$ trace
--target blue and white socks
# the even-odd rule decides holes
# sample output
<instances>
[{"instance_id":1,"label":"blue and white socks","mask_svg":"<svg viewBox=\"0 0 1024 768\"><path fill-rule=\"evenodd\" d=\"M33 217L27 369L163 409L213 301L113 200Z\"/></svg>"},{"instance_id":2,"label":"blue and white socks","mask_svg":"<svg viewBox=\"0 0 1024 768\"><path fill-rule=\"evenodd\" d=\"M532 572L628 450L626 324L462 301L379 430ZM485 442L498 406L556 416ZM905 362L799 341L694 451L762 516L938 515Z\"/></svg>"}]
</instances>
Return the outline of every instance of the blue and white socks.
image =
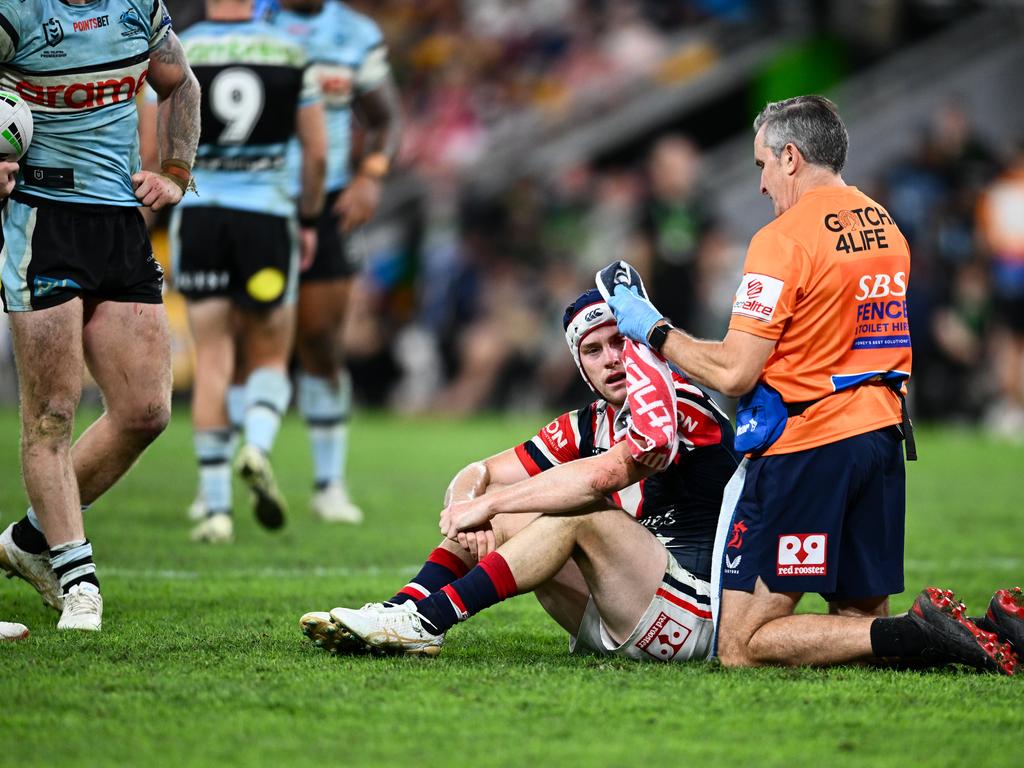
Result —
<instances>
[{"instance_id":1,"label":"blue and white socks","mask_svg":"<svg viewBox=\"0 0 1024 768\"><path fill-rule=\"evenodd\" d=\"M230 514L232 505L231 468L230 464L234 449L231 429L227 429L197 430L193 435L195 451L199 465L199 491L205 503L208 515L221 514Z\"/></svg>"},{"instance_id":2,"label":"blue and white socks","mask_svg":"<svg viewBox=\"0 0 1024 768\"><path fill-rule=\"evenodd\" d=\"M351 379L347 371L343 370L339 373L337 385L328 378L317 377L303 372L298 376L298 408L308 427L313 458L315 487L319 490L333 484L343 484L344 467L346 463L348 422L351 409L352 393Z\"/></svg>"},{"instance_id":3,"label":"blue and white socks","mask_svg":"<svg viewBox=\"0 0 1024 768\"><path fill-rule=\"evenodd\" d=\"M266 454L270 453L277 435L283 415L287 409L291 396L292 389L290 381L284 372L269 368L259 368L252 372L246 382L244 400L245 404L244 425L245 442L254 446Z\"/></svg>"}]
</instances>

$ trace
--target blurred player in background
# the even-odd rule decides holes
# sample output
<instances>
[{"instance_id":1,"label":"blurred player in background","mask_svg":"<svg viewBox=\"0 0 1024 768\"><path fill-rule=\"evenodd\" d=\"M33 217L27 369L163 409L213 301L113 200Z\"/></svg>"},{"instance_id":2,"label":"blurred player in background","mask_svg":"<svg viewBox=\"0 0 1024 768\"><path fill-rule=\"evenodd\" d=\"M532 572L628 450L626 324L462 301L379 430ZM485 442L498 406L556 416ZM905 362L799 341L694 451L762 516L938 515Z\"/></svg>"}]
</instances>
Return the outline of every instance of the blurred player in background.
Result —
<instances>
[{"instance_id":1,"label":"blurred player in background","mask_svg":"<svg viewBox=\"0 0 1024 768\"><path fill-rule=\"evenodd\" d=\"M308 54L324 99L328 136L327 201L317 226L318 250L312 266L300 275L296 351L298 363L297 398L300 412L308 427L314 464L313 510L324 520L359 524L363 512L349 500L345 479L348 420L351 412L352 386L344 361L341 337L351 283L361 264L348 237L374 215L380 199L381 187L400 142L399 98L387 63L387 53L381 32L373 21L335 0L280 0L280 10L266 9L273 24L299 41ZM350 173L353 112L363 130L360 155ZM296 151L291 152L292 168L296 167Z\"/></svg>"},{"instance_id":2,"label":"blurred player in background","mask_svg":"<svg viewBox=\"0 0 1024 768\"><path fill-rule=\"evenodd\" d=\"M352 389L341 341L351 283L360 266L359 255L347 237L373 216L379 202L382 182L400 143L401 131L399 101L387 62L387 54L382 35L373 21L335 0L261 0L255 3L254 17L268 20L299 40L308 53L324 98L328 130L327 200L318 227L318 250L311 268L301 272L296 340L298 407L308 428L314 465L313 511L326 521L358 523L364 518L361 509L350 501L345 478L348 423L351 411ZM235 385L229 391L228 407L232 425L240 425L244 408L243 387ZM354 174L350 173L353 111L363 129L362 152ZM189 514L194 517L206 516L209 510L201 491ZM289 156L297 178L298 153L293 146Z\"/></svg>"},{"instance_id":3,"label":"blurred player in background","mask_svg":"<svg viewBox=\"0 0 1024 768\"><path fill-rule=\"evenodd\" d=\"M207 0L207 19L182 34L182 43L202 88L202 127L195 172L203 194L175 212L169 225L175 286L185 297L197 355L192 410L195 446L206 515L192 531L194 540L225 543L233 538L230 462L234 449L226 402L238 346L244 365L244 440L235 467L251 491L255 515L262 526L275 530L284 524L286 507L268 459L292 391L287 369L294 329L296 288L301 259L307 267L316 252L317 222L323 206L326 146L323 104L304 48L293 39L263 21L253 21L252 0ZM294 136L301 145L301 189L297 204L285 152Z\"/></svg>"},{"instance_id":4,"label":"blurred player in background","mask_svg":"<svg viewBox=\"0 0 1024 768\"><path fill-rule=\"evenodd\" d=\"M179 202L188 184L199 132L199 91L161 0L125 0L102 4L70 1L59 3L2 3L0 14L0 87L19 92L31 103L35 121L34 139L22 163L22 177L11 193L9 163L0 164L7 201L3 211L2 300L11 320L21 396L23 477L31 504L27 516L0 533L0 567L31 582L49 605L62 611L58 629L100 630L103 604L90 544L85 535L82 512L117 481L164 428L170 416L171 377L169 332L162 302L162 270L154 258L138 205L159 209ZM159 97L157 119L160 172L140 171L135 95L145 78ZM103 393L104 413L71 445L72 428L82 386L84 362Z\"/></svg>"},{"instance_id":5,"label":"blurred player in background","mask_svg":"<svg viewBox=\"0 0 1024 768\"><path fill-rule=\"evenodd\" d=\"M1024 139L1018 145L1009 168L984 191L979 201L977 214L979 238L990 267L990 282L995 301L997 331L994 346L997 378L1001 397L989 414L989 425L996 433L1017 441L1024 441Z\"/></svg>"},{"instance_id":6,"label":"blurred player in background","mask_svg":"<svg viewBox=\"0 0 1024 768\"><path fill-rule=\"evenodd\" d=\"M761 229L751 241L728 332L723 342L702 341L672 327L649 302L630 266L617 262L598 274L623 334L657 350L703 385L741 399L737 413L737 448L748 453L725 495L715 568L721 568L723 589L718 634L718 656L727 666L823 665L892 658L962 663L1007 674L1015 672L1014 652L972 622L949 591L923 590L907 615L888 617L889 595L902 592L905 503L904 438L909 458L916 458L902 389L911 371L911 337L905 308L911 258L905 238L884 208L842 180L849 136L834 104L820 96L802 96L767 105L755 121L754 159L761 171L760 189L774 204L776 219ZM829 603L829 615L795 615L795 608L806 591L817 592Z\"/></svg>"},{"instance_id":7,"label":"blurred player in background","mask_svg":"<svg viewBox=\"0 0 1024 768\"><path fill-rule=\"evenodd\" d=\"M560 416L527 442L464 468L450 483L440 524L446 537L413 580L386 602L302 616L301 629L321 646L340 652L367 648L400 653L436 655L450 626L510 596L533 591L549 614L573 637L570 649L640 659L675 661L706 658L711 648L710 577L714 528L723 491L739 460L731 449L732 431L726 417L707 395L645 350L628 349L601 294L592 288L567 308L563 320L566 339L583 378L600 398L583 408Z\"/></svg>"}]
</instances>

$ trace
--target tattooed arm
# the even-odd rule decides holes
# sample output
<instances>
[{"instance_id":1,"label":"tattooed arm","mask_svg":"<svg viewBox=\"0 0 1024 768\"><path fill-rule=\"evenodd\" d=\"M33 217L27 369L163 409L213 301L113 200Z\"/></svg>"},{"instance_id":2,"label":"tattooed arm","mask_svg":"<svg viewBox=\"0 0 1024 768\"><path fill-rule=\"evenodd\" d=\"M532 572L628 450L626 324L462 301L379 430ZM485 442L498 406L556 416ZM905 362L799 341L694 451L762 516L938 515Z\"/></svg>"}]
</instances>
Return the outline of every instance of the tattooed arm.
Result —
<instances>
[{"instance_id":1,"label":"tattooed arm","mask_svg":"<svg viewBox=\"0 0 1024 768\"><path fill-rule=\"evenodd\" d=\"M181 44L174 32L169 32L162 43L151 53L147 81L158 96L156 127L161 173L142 171L133 176L136 197L146 206L156 210L179 201L188 185L200 134L200 87L189 66Z\"/></svg>"}]
</instances>

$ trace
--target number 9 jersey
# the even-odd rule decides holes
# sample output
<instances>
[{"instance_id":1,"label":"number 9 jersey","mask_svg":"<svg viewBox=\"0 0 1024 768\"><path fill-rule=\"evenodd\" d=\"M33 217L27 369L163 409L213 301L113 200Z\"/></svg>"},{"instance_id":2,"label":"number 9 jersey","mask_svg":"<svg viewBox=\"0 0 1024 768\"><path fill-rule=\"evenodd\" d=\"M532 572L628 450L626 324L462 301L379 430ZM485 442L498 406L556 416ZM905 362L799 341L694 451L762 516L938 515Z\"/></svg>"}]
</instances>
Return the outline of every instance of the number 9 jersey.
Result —
<instances>
[{"instance_id":1,"label":"number 9 jersey","mask_svg":"<svg viewBox=\"0 0 1024 768\"><path fill-rule=\"evenodd\" d=\"M289 36L262 21L219 22L205 21L188 28L180 37L185 53L202 89L201 135L193 172L200 195L184 197L178 207L222 207L288 217L295 213L294 184L286 163L288 142L295 134L297 109L320 99L320 90L310 72L306 51Z\"/></svg>"}]
</instances>

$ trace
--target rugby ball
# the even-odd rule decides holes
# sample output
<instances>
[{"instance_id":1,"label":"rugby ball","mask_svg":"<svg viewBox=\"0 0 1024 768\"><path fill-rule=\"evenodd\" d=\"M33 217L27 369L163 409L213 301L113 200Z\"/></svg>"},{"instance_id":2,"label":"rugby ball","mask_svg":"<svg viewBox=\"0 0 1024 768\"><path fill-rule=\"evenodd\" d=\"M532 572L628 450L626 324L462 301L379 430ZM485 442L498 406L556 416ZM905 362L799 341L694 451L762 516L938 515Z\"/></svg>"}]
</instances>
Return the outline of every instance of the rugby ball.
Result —
<instances>
[{"instance_id":1,"label":"rugby ball","mask_svg":"<svg viewBox=\"0 0 1024 768\"><path fill-rule=\"evenodd\" d=\"M22 98L13 92L0 90L0 156L10 160L19 160L23 157L31 142L33 134L33 120L31 110Z\"/></svg>"}]
</instances>

